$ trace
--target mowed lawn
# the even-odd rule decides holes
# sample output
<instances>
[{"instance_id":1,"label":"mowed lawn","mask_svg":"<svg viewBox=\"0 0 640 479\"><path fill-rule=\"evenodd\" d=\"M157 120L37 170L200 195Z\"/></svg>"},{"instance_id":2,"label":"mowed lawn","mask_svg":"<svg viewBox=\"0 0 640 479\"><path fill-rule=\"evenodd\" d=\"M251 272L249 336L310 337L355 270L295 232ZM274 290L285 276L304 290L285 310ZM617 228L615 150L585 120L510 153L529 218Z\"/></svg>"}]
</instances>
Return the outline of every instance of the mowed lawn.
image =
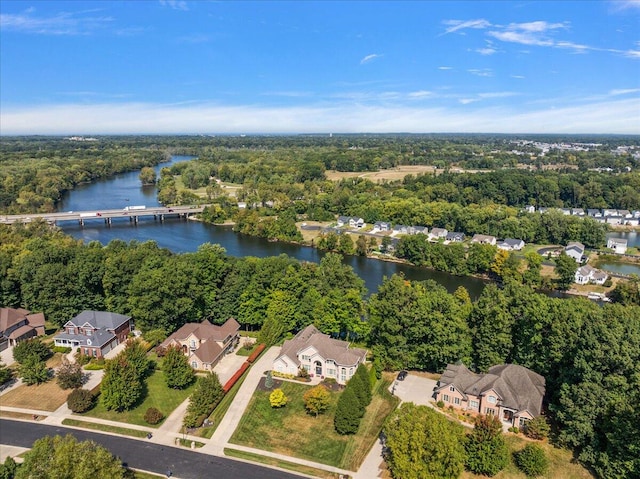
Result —
<instances>
[{"instance_id":1,"label":"mowed lawn","mask_svg":"<svg viewBox=\"0 0 640 479\"><path fill-rule=\"evenodd\" d=\"M331 392L330 407L326 412L317 417L307 414L304 408L303 394L311 387L306 385L283 381L281 387L288 399L287 405L279 409L271 408L269 401L270 391L256 390L230 442L351 470L356 470L377 438L385 418L397 406L397 400L386 391L387 382L379 381L372 400L362 421L358 434L351 436L341 436L334 431L333 420L337 402L341 392Z\"/></svg>"},{"instance_id":2,"label":"mowed lawn","mask_svg":"<svg viewBox=\"0 0 640 479\"><path fill-rule=\"evenodd\" d=\"M93 417L120 422L154 427L158 427L161 423L156 425L150 425L144 421L144 415L148 408L155 407L163 413L165 418L190 395L194 388L195 382L190 386L183 390L171 389L167 387L164 376L162 371L156 370L145 380L147 391L142 402L132 409L127 411L119 412L106 410L99 397L95 407L91 410L80 415Z\"/></svg>"}]
</instances>

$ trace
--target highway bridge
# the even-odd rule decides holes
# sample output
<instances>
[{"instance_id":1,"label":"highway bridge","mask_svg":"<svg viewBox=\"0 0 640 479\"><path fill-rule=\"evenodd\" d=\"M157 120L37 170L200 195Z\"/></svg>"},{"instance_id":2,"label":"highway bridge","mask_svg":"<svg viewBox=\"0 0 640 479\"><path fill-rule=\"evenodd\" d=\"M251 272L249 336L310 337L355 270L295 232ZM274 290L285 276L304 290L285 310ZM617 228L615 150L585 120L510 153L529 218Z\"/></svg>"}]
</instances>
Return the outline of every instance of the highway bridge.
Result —
<instances>
[{"instance_id":1,"label":"highway bridge","mask_svg":"<svg viewBox=\"0 0 640 479\"><path fill-rule=\"evenodd\" d=\"M14 215L0 215L0 224L29 223L38 219L42 219L51 224L55 224L66 221L75 221L82 225L89 221L103 221L107 224L111 224L113 219L122 218L126 218L133 223L137 223L140 217L151 217L162 221L168 216L187 217L193 214L202 212L207 205L183 205L179 206L162 207L130 206L120 209L111 209L88 211L74 211L50 213L41 213Z\"/></svg>"}]
</instances>

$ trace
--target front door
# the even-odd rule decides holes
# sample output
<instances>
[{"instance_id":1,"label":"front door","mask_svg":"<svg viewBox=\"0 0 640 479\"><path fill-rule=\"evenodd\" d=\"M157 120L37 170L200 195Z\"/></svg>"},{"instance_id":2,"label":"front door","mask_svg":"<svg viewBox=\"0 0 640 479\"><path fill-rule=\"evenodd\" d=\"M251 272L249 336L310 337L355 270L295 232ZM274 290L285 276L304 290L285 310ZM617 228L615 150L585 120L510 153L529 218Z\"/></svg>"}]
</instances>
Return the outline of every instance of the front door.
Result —
<instances>
[{"instance_id":1,"label":"front door","mask_svg":"<svg viewBox=\"0 0 640 479\"><path fill-rule=\"evenodd\" d=\"M316 376L321 376L322 374L322 364L318 361L316 361L315 364L315 372Z\"/></svg>"}]
</instances>

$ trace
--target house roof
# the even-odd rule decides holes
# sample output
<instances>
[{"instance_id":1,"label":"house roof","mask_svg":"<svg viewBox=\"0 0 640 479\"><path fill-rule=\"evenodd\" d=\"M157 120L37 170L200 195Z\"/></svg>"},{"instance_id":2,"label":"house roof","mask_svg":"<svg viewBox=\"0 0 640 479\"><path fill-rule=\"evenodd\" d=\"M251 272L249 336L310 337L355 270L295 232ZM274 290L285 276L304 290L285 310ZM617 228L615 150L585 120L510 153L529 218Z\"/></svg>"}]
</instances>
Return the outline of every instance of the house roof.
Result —
<instances>
[{"instance_id":1,"label":"house roof","mask_svg":"<svg viewBox=\"0 0 640 479\"><path fill-rule=\"evenodd\" d=\"M505 238L502 243L505 244L507 244L511 246L518 246L523 243L524 243L524 241L520 239L509 238Z\"/></svg>"},{"instance_id":2,"label":"house roof","mask_svg":"<svg viewBox=\"0 0 640 479\"><path fill-rule=\"evenodd\" d=\"M442 228L439 228L435 227L437 228L432 228L431 232L433 236L434 235L446 235L448 231L446 229Z\"/></svg>"},{"instance_id":3,"label":"house roof","mask_svg":"<svg viewBox=\"0 0 640 479\"><path fill-rule=\"evenodd\" d=\"M68 321L77 327L80 327L87 323L98 329L109 329L114 330L130 320L132 317L116 313L101 311L83 311L74 318Z\"/></svg>"},{"instance_id":4,"label":"house roof","mask_svg":"<svg viewBox=\"0 0 640 479\"><path fill-rule=\"evenodd\" d=\"M212 339L223 343L226 338L235 334L240 328L239 324L234 318L230 318L222 325L214 325L205 319L202 323L188 323L184 325L166 339L161 345L165 347L175 341L185 340L192 334L200 340L207 340Z\"/></svg>"},{"instance_id":5,"label":"house roof","mask_svg":"<svg viewBox=\"0 0 640 479\"><path fill-rule=\"evenodd\" d=\"M88 346L101 348L117 337L114 334L104 329L96 329L93 334L89 336L64 333L60 333L55 336L55 339L78 341L81 346Z\"/></svg>"},{"instance_id":6,"label":"house roof","mask_svg":"<svg viewBox=\"0 0 640 479\"><path fill-rule=\"evenodd\" d=\"M22 336L29 332L34 331L32 330L36 329L29 325L23 325L18 328L10 333L8 337L13 340L18 339Z\"/></svg>"},{"instance_id":7,"label":"house roof","mask_svg":"<svg viewBox=\"0 0 640 479\"><path fill-rule=\"evenodd\" d=\"M481 242L490 241L494 241L497 239L493 236L480 234L475 234L472 239L472 242Z\"/></svg>"},{"instance_id":8,"label":"house roof","mask_svg":"<svg viewBox=\"0 0 640 479\"><path fill-rule=\"evenodd\" d=\"M597 270L592 267L589 265L585 265L579 268L578 267L577 273L582 276L584 277L588 277L589 276Z\"/></svg>"},{"instance_id":9,"label":"house roof","mask_svg":"<svg viewBox=\"0 0 640 479\"><path fill-rule=\"evenodd\" d=\"M6 331L7 329L25 319L31 313L28 310L20 308L15 309L13 308L0 308L0 332Z\"/></svg>"},{"instance_id":10,"label":"house roof","mask_svg":"<svg viewBox=\"0 0 640 479\"><path fill-rule=\"evenodd\" d=\"M298 354L303 350L309 347L313 347L325 360L334 360L338 366L354 366L366 357L366 350L357 348L350 348L348 342L331 338L327 335L322 333L313 325L309 325L298 333L293 339L284 341L280 356L286 356L296 364L299 365Z\"/></svg>"},{"instance_id":11,"label":"house roof","mask_svg":"<svg viewBox=\"0 0 640 479\"><path fill-rule=\"evenodd\" d=\"M627 246L628 242L627 243L627 239L619 238L609 238L608 241L608 243L612 244L621 245Z\"/></svg>"},{"instance_id":12,"label":"house roof","mask_svg":"<svg viewBox=\"0 0 640 479\"><path fill-rule=\"evenodd\" d=\"M569 242L565 248L565 250L576 249L574 250L584 252L585 248L585 247L582 243L576 242Z\"/></svg>"},{"instance_id":13,"label":"house roof","mask_svg":"<svg viewBox=\"0 0 640 479\"><path fill-rule=\"evenodd\" d=\"M193 353L200 361L206 364L211 364L222 354L224 350L214 341L206 341Z\"/></svg>"},{"instance_id":14,"label":"house roof","mask_svg":"<svg viewBox=\"0 0 640 479\"><path fill-rule=\"evenodd\" d=\"M541 411L543 397L545 392L545 381L544 377L522 366L511 364L496 365L489 369L487 374L475 374L466 368L463 363L459 365L448 365L439 382L439 389L449 385L454 385L457 389L465 394L472 394L479 397L493 389L500 397L502 406L519 411L527 410L536 417Z\"/></svg>"}]
</instances>

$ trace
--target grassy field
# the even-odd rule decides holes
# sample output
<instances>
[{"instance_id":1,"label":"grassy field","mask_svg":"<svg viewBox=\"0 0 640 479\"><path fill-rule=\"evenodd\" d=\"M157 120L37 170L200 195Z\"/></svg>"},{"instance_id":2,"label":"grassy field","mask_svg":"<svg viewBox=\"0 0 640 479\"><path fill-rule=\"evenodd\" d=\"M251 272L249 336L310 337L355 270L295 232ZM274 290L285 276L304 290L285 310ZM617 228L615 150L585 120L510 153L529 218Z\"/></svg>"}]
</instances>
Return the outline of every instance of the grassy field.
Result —
<instances>
[{"instance_id":1,"label":"grassy field","mask_svg":"<svg viewBox=\"0 0 640 479\"><path fill-rule=\"evenodd\" d=\"M269 465L312 476L321 479L339 479L340 475L335 473L330 472L311 467L285 461L275 458L229 448L225 448L224 451L225 455L228 456Z\"/></svg>"},{"instance_id":2,"label":"grassy field","mask_svg":"<svg viewBox=\"0 0 640 479\"><path fill-rule=\"evenodd\" d=\"M0 406L16 407L46 411L54 411L65 403L70 390L64 390L60 388L54 379L51 379L44 384L30 386L22 385L0 396Z\"/></svg>"},{"instance_id":3,"label":"grassy field","mask_svg":"<svg viewBox=\"0 0 640 479\"><path fill-rule=\"evenodd\" d=\"M192 393L195 383L186 389L182 390L169 389L166 385L163 373L157 370L146 380L147 388L147 393L142 402L133 409L122 412L110 411L106 410L100 399L92 410L82 414L82 416L87 416L127 423L153 427L157 427L162 423L155 425L149 425L144 420L144 415L148 408L154 407L160 410L166 417Z\"/></svg>"},{"instance_id":4,"label":"grassy field","mask_svg":"<svg viewBox=\"0 0 640 479\"><path fill-rule=\"evenodd\" d=\"M362 421L358 434L351 436L340 436L334 431L333 419L338 398L341 392L332 392L328 411L317 417L308 415L304 409L303 396L310 386L289 382L283 382L281 387L288 399L287 405L279 410L271 408L268 398L270 391L256 390L238 427L234 433L230 442L300 458L355 471L363 460L377 437L386 416L395 408L397 400L386 391L387 382L379 382L372 401Z\"/></svg>"},{"instance_id":5,"label":"grassy field","mask_svg":"<svg viewBox=\"0 0 640 479\"><path fill-rule=\"evenodd\" d=\"M107 432L140 438L147 436L147 432L141 430L126 428L84 421L72 419L64 419L62 424L65 425Z\"/></svg>"}]
</instances>

